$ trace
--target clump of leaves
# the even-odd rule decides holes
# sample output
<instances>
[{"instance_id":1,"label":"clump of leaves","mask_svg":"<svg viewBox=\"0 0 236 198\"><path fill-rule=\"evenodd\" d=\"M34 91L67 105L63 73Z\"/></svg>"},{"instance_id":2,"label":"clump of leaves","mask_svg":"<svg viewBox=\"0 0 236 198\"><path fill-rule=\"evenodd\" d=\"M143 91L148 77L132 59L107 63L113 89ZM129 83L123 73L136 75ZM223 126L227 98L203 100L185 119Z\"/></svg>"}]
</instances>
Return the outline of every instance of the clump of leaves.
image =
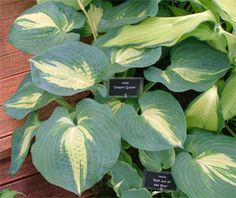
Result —
<instances>
[{"instance_id":1,"label":"clump of leaves","mask_svg":"<svg viewBox=\"0 0 236 198\"><path fill-rule=\"evenodd\" d=\"M0 191L0 197L3 198L14 198L18 195L20 195L24 197L25 195L23 193L7 188L6 188Z\"/></svg>"},{"instance_id":2,"label":"clump of leaves","mask_svg":"<svg viewBox=\"0 0 236 198\"><path fill-rule=\"evenodd\" d=\"M33 164L49 182L79 195L102 179L105 174L111 176L108 185L113 188L117 196L122 198L151 197L163 192L152 192L143 187L143 168L154 171L171 171L177 187L177 192L164 192L174 197L236 197L236 141L235 137L236 95L236 29L235 0L220 1L216 0L182 0L176 1L154 0L141 1L129 0L115 4L105 0L38 0L38 4L26 11L16 19L9 33L9 41L16 47L34 56L29 61L32 74L27 74L15 94L9 98L4 105L6 112L15 119L22 119L27 116L26 123L14 132L12 142L12 158L9 174L15 174L23 163L30 149L31 140L36 137L31 149ZM107 80L116 77L144 76L146 80L143 93L138 99L121 99L107 96ZM39 109L55 101L61 106L56 108L48 120L39 120ZM75 106L65 101L64 96L71 96L85 91L91 91L91 96L80 101ZM185 110L174 96L177 91L186 101ZM186 92L193 89L198 95L193 101L189 101ZM92 44L83 43L84 37L88 37ZM169 63L163 66L162 62Z\"/></svg>"}]
</instances>

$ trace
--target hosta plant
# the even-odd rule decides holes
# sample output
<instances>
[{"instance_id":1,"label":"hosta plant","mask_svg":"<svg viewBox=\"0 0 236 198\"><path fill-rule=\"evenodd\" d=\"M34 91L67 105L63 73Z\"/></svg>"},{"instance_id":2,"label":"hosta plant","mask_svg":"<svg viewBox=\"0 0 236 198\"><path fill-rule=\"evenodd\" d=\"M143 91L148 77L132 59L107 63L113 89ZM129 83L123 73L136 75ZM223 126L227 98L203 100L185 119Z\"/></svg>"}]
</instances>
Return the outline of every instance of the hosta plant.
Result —
<instances>
[{"instance_id":1,"label":"hosta plant","mask_svg":"<svg viewBox=\"0 0 236 198\"><path fill-rule=\"evenodd\" d=\"M162 196L204 198L202 197L229 198L236 196L236 125L235 121L236 111L236 28L236 0L133 0L119 1L97 0L38 0L36 5L22 13L14 22L9 33L9 42L20 50L33 55L29 60L31 72L27 74L15 94L5 102L4 109L12 117L19 120L27 117L25 124L13 132L11 163L9 174L14 174L19 170L27 155L31 150L33 164L48 182L80 195L101 180L114 190L109 196L116 196L124 198ZM145 77L143 93L138 98L128 98L108 97L107 81L115 77L134 77ZM154 191L146 189L143 183L143 169L159 172L163 170L171 172L177 187L177 191ZM48 119L40 118L39 113L41 108L49 105L54 100L58 105ZM74 105L66 100L64 96L72 96L88 90L91 94Z\"/></svg>"}]
</instances>

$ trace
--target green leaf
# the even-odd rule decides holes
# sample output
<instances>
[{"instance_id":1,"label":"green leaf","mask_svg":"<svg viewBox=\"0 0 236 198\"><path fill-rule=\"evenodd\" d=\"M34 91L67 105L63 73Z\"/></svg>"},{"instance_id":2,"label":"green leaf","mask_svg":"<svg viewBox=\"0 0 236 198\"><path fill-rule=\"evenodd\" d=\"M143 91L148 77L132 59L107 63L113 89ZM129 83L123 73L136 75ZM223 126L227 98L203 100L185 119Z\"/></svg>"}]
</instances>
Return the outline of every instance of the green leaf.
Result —
<instances>
[{"instance_id":1,"label":"green leaf","mask_svg":"<svg viewBox=\"0 0 236 198\"><path fill-rule=\"evenodd\" d=\"M123 192L126 191L127 191L133 188L137 188L138 189L142 187L142 178L139 174L138 171L129 164L125 162L121 161L117 161L117 162L112 168L110 172L112 177L110 181L117 195L118 196L120 197Z\"/></svg>"},{"instance_id":2,"label":"green leaf","mask_svg":"<svg viewBox=\"0 0 236 198\"><path fill-rule=\"evenodd\" d=\"M122 196L120 197L125 198L152 198L152 196L150 192L146 189L145 188L142 188L138 189L131 189L127 191L122 192Z\"/></svg>"},{"instance_id":3,"label":"green leaf","mask_svg":"<svg viewBox=\"0 0 236 198\"><path fill-rule=\"evenodd\" d=\"M128 24L133 24L137 23L141 21L149 16L154 16L157 14L158 10L158 4L159 4L161 0L151 0L143 1L131 0L127 0L127 1L117 6L115 6L107 11L103 17L103 19L109 28L112 28L122 26Z\"/></svg>"},{"instance_id":4,"label":"green leaf","mask_svg":"<svg viewBox=\"0 0 236 198\"><path fill-rule=\"evenodd\" d=\"M171 65L164 70L152 67L145 71L145 78L150 81L155 82L159 82L163 83L166 87L172 91L177 92L181 92L193 89L193 90L198 91L204 91L208 89L214 85L217 80L224 76L227 71L230 67L230 62L226 54L219 51L211 47L205 43L194 39L188 39L175 46L171 51Z\"/></svg>"},{"instance_id":5,"label":"green leaf","mask_svg":"<svg viewBox=\"0 0 236 198\"><path fill-rule=\"evenodd\" d=\"M110 70L114 71L113 73L121 72L125 71L130 68L141 68L149 66L154 64L160 59L161 55L162 52L160 47L152 49L138 49L125 47L123 48L103 48L103 50L107 56L108 58L109 56L111 67L110 65Z\"/></svg>"},{"instance_id":6,"label":"green leaf","mask_svg":"<svg viewBox=\"0 0 236 198\"><path fill-rule=\"evenodd\" d=\"M177 192L172 192L171 194L172 198L188 198L188 196L181 191L175 191Z\"/></svg>"},{"instance_id":7,"label":"green leaf","mask_svg":"<svg viewBox=\"0 0 236 198\"><path fill-rule=\"evenodd\" d=\"M234 0L210 0L212 1L206 0L201 0L199 1L209 9L218 13L221 17L223 19L231 23L235 30L236 26L236 14L235 10L236 6L236 1Z\"/></svg>"},{"instance_id":8,"label":"green leaf","mask_svg":"<svg viewBox=\"0 0 236 198\"><path fill-rule=\"evenodd\" d=\"M72 95L82 91L89 90L95 85L102 81L103 73L107 67L109 63L107 58L103 52L99 49L90 45L78 42L71 43L67 43L50 49L41 54L34 57L30 59L30 63L32 72L32 78L34 83L41 88L47 91L56 95L66 96L67 95Z\"/></svg>"},{"instance_id":9,"label":"green leaf","mask_svg":"<svg viewBox=\"0 0 236 198\"><path fill-rule=\"evenodd\" d=\"M72 8L66 6L62 3L58 2L47 2L47 3L36 5L26 11L19 17L15 21L12 26L10 30L9 37L9 42L17 48L22 50L30 54L37 54L42 52L49 48L54 46L59 45L65 42L79 41L80 35L71 31L78 29L82 27L85 21L83 15L76 11Z\"/></svg>"},{"instance_id":10,"label":"green leaf","mask_svg":"<svg viewBox=\"0 0 236 198\"><path fill-rule=\"evenodd\" d=\"M145 168L151 171L156 171L158 172L162 170L163 169L169 169L173 164L175 160L175 154L174 149L167 149L169 150L157 151L149 151L139 150L139 157L142 164Z\"/></svg>"},{"instance_id":11,"label":"green leaf","mask_svg":"<svg viewBox=\"0 0 236 198\"><path fill-rule=\"evenodd\" d=\"M132 159L130 155L124 150L122 149L120 153L120 155L118 160L121 161L122 161L131 165L132 165Z\"/></svg>"},{"instance_id":12,"label":"green leaf","mask_svg":"<svg viewBox=\"0 0 236 198\"><path fill-rule=\"evenodd\" d=\"M227 53L227 43L224 37L219 34L220 33L215 30L217 30L215 26L212 24L206 23L202 23L204 24L200 24L194 31L187 34L182 38L184 41L184 38L193 37L194 37L202 41L205 41L211 46L222 52Z\"/></svg>"},{"instance_id":13,"label":"green leaf","mask_svg":"<svg viewBox=\"0 0 236 198\"><path fill-rule=\"evenodd\" d=\"M235 116L236 116L236 81L236 73L233 73L229 79L226 82L225 86L221 95L221 97L220 101L222 108L225 121L226 120L228 120Z\"/></svg>"},{"instance_id":14,"label":"green leaf","mask_svg":"<svg viewBox=\"0 0 236 198\"><path fill-rule=\"evenodd\" d=\"M191 14L188 12L190 11L185 10L185 9L174 6L172 6L168 5L168 7L172 13L176 16L183 16Z\"/></svg>"},{"instance_id":15,"label":"green leaf","mask_svg":"<svg viewBox=\"0 0 236 198\"><path fill-rule=\"evenodd\" d=\"M74 122L67 110L60 107L56 108L52 116L40 126L36 135L36 141L31 148L33 162L38 171L51 183L58 186L75 193L79 195L87 189L91 187L100 180L101 180L105 173L109 171L114 165L119 157L120 149L120 134L116 127L114 116L108 106L99 104L91 99L85 99L78 103L76 107L75 119Z\"/></svg>"},{"instance_id":16,"label":"green leaf","mask_svg":"<svg viewBox=\"0 0 236 198\"><path fill-rule=\"evenodd\" d=\"M184 113L181 107L175 98L167 92L158 90L159 91L148 92L141 95L139 99L139 103L141 110L141 115L138 115L133 106L126 104L119 108L116 114L122 137L125 140L134 147L142 150L153 151L157 151L164 150L176 147L182 147L186 134L186 123Z\"/></svg>"},{"instance_id":17,"label":"green leaf","mask_svg":"<svg viewBox=\"0 0 236 198\"><path fill-rule=\"evenodd\" d=\"M15 195L20 195L24 196L24 194L15 190L12 190L8 188L6 188L0 191L0 197L3 198L14 198L17 196Z\"/></svg>"},{"instance_id":18,"label":"green leaf","mask_svg":"<svg viewBox=\"0 0 236 198\"><path fill-rule=\"evenodd\" d=\"M132 46L138 48L146 48L144 47L152 48L160 46L172 46L178 42L181 38L183 36L188 33L193 31L202 23L208 21L215 21L214 15L209 11L204 12L185 16L173 17L151 17L136 25L128 25L123 27L119 29L115 28L110 31L99 39L97 40L96 45L103 47L119 46L120 47L126 45Z\"/></svg>"},{"instance_id":19,"label":"green leaf","mask_svg":"<svg viewBox=\"0 0 236 198\"><path fill-rule=\"evenodd\" d=\"M3 106L3 107L7 114L11 116L11 117L19 120L22 119L28 114L46 105L53 100L57 96L54 96L48 93L34 85L32 82L30 74L27 74L24 78L23 82L20 85L18 89L15 94L8 99Z\"/></svg>"},{"instance_id":20,"label":"green leaf","mask_svg":"<svg viewBox=\"0 0 236 198\"><path fill-rule=\"evenodd\" d=\"M68 6L72 7L77 10L80 10L80 7L78 3L78 0L37 0L38 5L39 4L51 1L51 2L54 1L61 2ZM93 0L80 0L84 6L85 7Z\"/></svg>"},{"instance_id":21,"label":"green leaf","mask_svg":"<svg viewBox=\"0 0 236 198\"><path fill-rule=\"evenodd\" d=\"M31 113L33 114L30 114L25 124L19 128L15 130L12 136L12 142L11 149L12 147L11 154L11 164L9 170L9 174L13 175L14 174L19 170L26 158L29 151L30 146L32 139L35 135L36 131L40 124L40 123L37 118L37 114L35 113Z\"/></svg>"},{"instance_id":22,"label":"green leaf","mask_svg":"<svg viewBox=\"0 0 236 198\"><path fill-rule=\"evenodd\" d=\"M174 165L172 168L172 174L175 182L178 188L186 194L187 196L196 198L209 197L220 198L224 197L231 198L235 197L236 191L236 151L235 147L236 143L236 139L235 138L223 135L218 135L202 130L196 129L193 134L188 136L185 145L185 151L178 154Z\"/></svg>"},{"instance_id":23,"label":"green leaf","mask_svg":"<svg viewBox=\"0 0 236 198\"><path fill-rule=\"evenodd\" d=\"M214 86L205 92L200 95L194 100L190 103L186 110L185 115L186 113L187 127L188 129L197 128L205 129L209 131L220 132L222 129L224 125L224 121L223 114L220 104L220 98L219 100L218 90L216 85L214 85Z\"/></svg>"}]
</instances>

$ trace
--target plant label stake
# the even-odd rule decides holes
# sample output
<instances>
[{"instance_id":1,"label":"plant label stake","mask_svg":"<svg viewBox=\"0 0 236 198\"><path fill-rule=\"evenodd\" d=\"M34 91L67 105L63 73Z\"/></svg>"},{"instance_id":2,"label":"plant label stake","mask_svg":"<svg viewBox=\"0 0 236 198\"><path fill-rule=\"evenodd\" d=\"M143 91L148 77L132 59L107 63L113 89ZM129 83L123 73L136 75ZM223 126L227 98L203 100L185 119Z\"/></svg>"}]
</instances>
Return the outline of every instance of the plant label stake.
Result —
<instances>
[{"instance_id":1,"label":"plant label stake","mask_svg":"<svg viewBox=\"0 0 236 198\"><path fill-rule=\"evenodd\" d=\"M176 186L174 181L170 172L154 172L145 170L144 175L144 187L148 188L149 189L158 190L162 191L163 190L176 190Z\"/></svg>"},{"instance_id":2,"label":"plant label stake","mask_svg":"<svg viewBox=\"0 0 236 198\"><path fill-rule=\"evenodd\" d=\"M143 87L143 78L139 77L127 77L123 78L115 78L109 79L108 86L109 93L108 91L109 96L124 97L122 98L133 97L137 97L142 93Z\"/></svg>"}]
</instances>

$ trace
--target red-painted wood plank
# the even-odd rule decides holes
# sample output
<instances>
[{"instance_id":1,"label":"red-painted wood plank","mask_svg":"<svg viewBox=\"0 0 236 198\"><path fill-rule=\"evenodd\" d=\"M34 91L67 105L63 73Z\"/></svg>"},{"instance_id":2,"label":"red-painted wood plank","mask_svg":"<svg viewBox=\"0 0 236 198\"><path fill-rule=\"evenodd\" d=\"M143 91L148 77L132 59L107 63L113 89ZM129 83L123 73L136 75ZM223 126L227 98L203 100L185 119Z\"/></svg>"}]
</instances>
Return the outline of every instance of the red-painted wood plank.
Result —
<instances>
[{"instance_id":1,"label":"red-painted wood plank","mask_svg":"<svg viewBox=\"0 0 236 198\"><path fill-rule=\"evenodd\" d=\"M76 195L59 187L49 184L40 174L36 174L29 177L25 178L6 185L0 186L0 190L5 188L9 188L24 193L27 198L49 198L49 197L53 198L57 198L61 197L66 198L78 198L78 195ZM96 198L92 195L91 191L85 191L80 198ZM21 197L25 197L23 196L18 196Z\"/></svg>"},{"instance_id":2,"label":"red-painted wood plank","mask_svg":"<svg viewBox=\"0 0 236 198\"><path fill-rule=\"evenodd\" d=\"M15 129L19 127L23 124L25 120L24 119L20 121L16 120L17 119L12 119L11 117L7 115L2 107L0 107L0 139L8 136L12 134Z\"/></svg>"},{"instance_id":3,"label":"red-painted wood plank","mask_svg":"<svg viewBox=\"0 0 236 198\"><path fill-rule=\"evenodd\" d=\"M35 4L35 0L20 0L22 1L11 2L13 3L5 4L1 5L0 10L0 20L4 20L12 17L17 16L30 7L31 7Z\"/></svg>"},{"instance_id":4,"label":"red-painted wood plank","mask_svg":"<svg viewBox=\"0 0 236 198\"><path fill-rule=\"evenodd\" d=\"M1 44L0 53L0 57L2 57L6 55L8 55L15 52L19 51L21 50L19 50L12 45L8 42L7 38L1 37L0 38L0 46Z\"/></svg>"},{"instance_id":5,"label":"red-painted wood plank","mask_svg":"<svg viewBox=\"0 0 236 198\"><path fill-rule=\"evenodd\" d=\"M31 56L20 51L17 51L17 52L7 55L0 57L0 79L8 78L8 77L24 72L29 71L30 68L29 67L28 60Z\"/></svg>"},{"instance_id":6,"label":"red-painted wood plank","mask_svg":"<svg viewBox=\"0 0 236 198\"><path fill-rule=\"evenodd\" d=\"M10 156L11 152L11 136L6 136L8 137L1 138L0 141L0 160L4 159Z\"/></svg>"},{"instance_id":7,"label":"red-painted wood plank","mask_svg":"<svg viewBox=\"0 0 236 198\"><path fill-rule=\"evenodd\" d=\"M16 91L18 87L22 80L23 80L24 76L27 72L26 73L18 74L20 75L10 77L5 79L0 80L0 88L1 92L0 97L0 105L1 105Z\"/></svg>"},{"instance_id":8,"label":"red-painted wood plank","mask_svg":"<svg viewBox=\"0 0 236 198\"><path fill-rule=\"evenodd\" d=\"M0 33L0 37L4 40L9 40L7 39L10 28L16 18L16 15L15 17L11 17L11 18L0 21L1 30Z\"/></svg>"},{"instance_id":9,"label":"red-painted wood plank","mask_svg":"<svg viewBox=\"0 0 236 198\"><path fill-rule=\"evenodd\" d=\"M11 159L10 158L6 158L1 161L0 174L0 178L1 178L0 182L0 186L5 185L7 184L15 181L32 175L38 173L38 172L33 165L32 162L31 156L29 154L26 159L24 163L18 172L14 175L8 175L8 171L10 166Z\"/></svg>"},{"instance_id":10,"label":"red-painted wood plank","mask_svg":"<svg viewBox=\"0 0 236 198\"><path fill-rule=\"evenodd\" d=\"M0 2L0 6L7 4L13 4L17 2L22 1L23 0L1 0ZM23 1L27 1L29 0L25 0Z\"/></svg>"}]
</instances>

